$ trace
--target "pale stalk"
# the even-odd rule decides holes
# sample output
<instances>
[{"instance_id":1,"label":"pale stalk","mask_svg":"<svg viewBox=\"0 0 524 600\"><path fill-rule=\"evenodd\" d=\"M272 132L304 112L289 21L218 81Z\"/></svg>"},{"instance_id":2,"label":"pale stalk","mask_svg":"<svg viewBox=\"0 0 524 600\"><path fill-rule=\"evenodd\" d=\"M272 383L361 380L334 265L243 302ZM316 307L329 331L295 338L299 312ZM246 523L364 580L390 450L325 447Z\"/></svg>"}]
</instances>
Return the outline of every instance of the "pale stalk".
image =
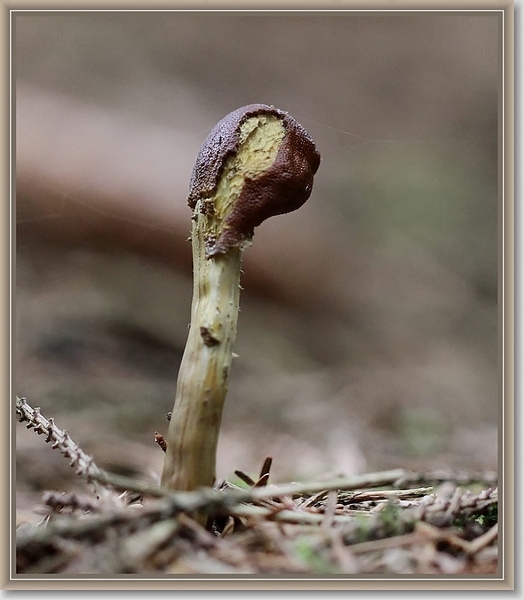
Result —
<instances>
[{"instance_id":1,"label":"pale stalk","mask_svg":"<svg viewBox=\"0 0 524 600\"><path fill-rule=\"evenodd\" d=\"M205 254L204 228L201 222L204 217L198 214L193 223L192 235L194 270L194 280L190 330L178 377L176 397L168 434L166 456L161 484L173 490L193 490L201 486L212 486L214 482L217 444L232 357L232 346L236 337L239 295L241 252L240 248L233 248L226 254L206 259Z\"/></svg>"}]
</instances>

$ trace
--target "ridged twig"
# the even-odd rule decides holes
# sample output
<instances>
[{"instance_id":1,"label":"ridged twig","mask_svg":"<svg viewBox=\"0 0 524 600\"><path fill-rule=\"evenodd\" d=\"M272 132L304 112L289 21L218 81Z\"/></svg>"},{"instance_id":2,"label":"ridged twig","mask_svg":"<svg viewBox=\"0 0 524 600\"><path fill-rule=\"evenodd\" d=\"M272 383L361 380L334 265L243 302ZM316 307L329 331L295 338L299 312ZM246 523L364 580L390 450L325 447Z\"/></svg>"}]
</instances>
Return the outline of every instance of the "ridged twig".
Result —
<instances>
[{"instance_id":1,"label":"ridged twig","mask_svg":"<svg viewBox=\"0 0 524 600\"><path fill-rule=\"evenodd\" d=\"M87 497L81 497L74 493L63 493L51 491L47 491L42 496L42 504L53 513L59 513L64 509L70 510L71 512L78 511L86 513L91 512L99 512L102 508L102 504Z\"/></svg>"},{"instance_id":2,"label":"ridged twig","mask_svg":"<svg viewBox=\"0 0 524 600\"><path fill-rule=\"evenodd\" d=\"M93 458L82 450L78 444L71 438L67 431L59 428L55 425L53 418L46 419L40 412L39 408L32 408L27 402L25 398L16 397L16 412L19 422L27 422L26 428L33 430L40 435L45 435L45 442L50 443L52 448L59 449L64 456L69 459L70 466L75 469L77 474L84 477L94 485L93 477L101 474L102 471L97 467Z\"/></svg>"},{"instance_id":3,"label":"ridged twig","mask_svg":"<svg viewBox=\"0 0 524 600\"><path fill-rule=\"evenodd\" d=\"M497 473L490 470L478 471L474 471L447 469L435 469L429 471L421 472L405 471L405 475L396 482L396 487L405 487L413 485L434 485L446 482L452 482L456 484L465 486L475 483L480 483L496 487L498 479Z\"/></svg>"}]
</instances>

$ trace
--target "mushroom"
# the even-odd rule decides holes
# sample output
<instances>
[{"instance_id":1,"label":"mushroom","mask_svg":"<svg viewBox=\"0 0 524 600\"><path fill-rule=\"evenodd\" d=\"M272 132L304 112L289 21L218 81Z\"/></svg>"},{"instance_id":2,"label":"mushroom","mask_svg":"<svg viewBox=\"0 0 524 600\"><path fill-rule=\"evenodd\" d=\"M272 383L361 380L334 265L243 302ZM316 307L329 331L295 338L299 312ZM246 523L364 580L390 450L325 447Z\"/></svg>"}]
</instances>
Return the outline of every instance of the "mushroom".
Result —
<instances>
[{"instance_id":1,"label":"mushroom","mask_svg":"<svg viewBox=\"0 0 524 600\"><path fill-rule=\"evenodd\" d=\"M187 491L214 484L217 444L232 357L232 347L236 337L242 252L250 244L256 227L269 217L294 211L304 204L311 194L314 176L320 164L320 155L313 141L301 125L285 112L264 104L252 104L231 112L214 127L201 147L192 173L188 202L192 210L192 238L194 279L190 329L178 376L175 401L167 436L167 445L161 482L162 486L172 490Z\"/></svg>"}]
</instances>

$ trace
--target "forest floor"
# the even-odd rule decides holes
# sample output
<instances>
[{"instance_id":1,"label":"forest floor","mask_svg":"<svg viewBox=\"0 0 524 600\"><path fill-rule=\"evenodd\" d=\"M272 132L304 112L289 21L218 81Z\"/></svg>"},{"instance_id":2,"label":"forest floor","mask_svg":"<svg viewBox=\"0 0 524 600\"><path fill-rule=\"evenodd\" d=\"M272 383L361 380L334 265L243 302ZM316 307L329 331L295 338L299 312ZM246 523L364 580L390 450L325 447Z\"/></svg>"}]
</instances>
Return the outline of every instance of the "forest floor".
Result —
<instances>
[{"instance_id":1,"label":"forest floor","mask_svg":"<svg viewBox=\"0 0 524 600\"><path fill-rule=\"evenodd\" d=\"M271 457L266 459L257 478L235 470L237 481L218 481L215 488L186 493L167 492L158 487L104 471L65 432L22 399L17 399L17 419L65 455L81 479L88 480L92 495L47 491L32 511L40 517L31 523L17 518L16 575L34 574L95 575L138 574L152 577L185 575L344 576L425 575L444 576L457 575L496 576L498 571L498 491L495 472L478 472L435 470L423 473L400 469L304 483L270 484Z\"/></svg>"}]
</instances>

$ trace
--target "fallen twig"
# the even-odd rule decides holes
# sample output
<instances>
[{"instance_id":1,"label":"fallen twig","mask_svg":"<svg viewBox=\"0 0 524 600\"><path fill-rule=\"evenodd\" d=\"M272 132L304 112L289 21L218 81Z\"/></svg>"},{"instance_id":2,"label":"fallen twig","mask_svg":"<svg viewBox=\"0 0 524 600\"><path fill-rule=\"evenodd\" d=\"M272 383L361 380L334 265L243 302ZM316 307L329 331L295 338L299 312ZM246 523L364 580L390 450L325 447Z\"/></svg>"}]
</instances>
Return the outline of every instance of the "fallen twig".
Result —
<instances>
[{"instance_id":1,"label":"fallen twig","mask_svg":"<svg viewBox=\"0 0 524 600\"><path fill-rule=\"evenodd\" d=\"M53 418L47 419L41 414L39 408L32 408L27 402L25 398L16 397L16 414L20 422L27 422L26 428L32 429L40 435L46 435L45 442L50 443L52 448L58 448L63 455L70 460L70 466L74 468L77 474L86 478L91 481L102 472L95 463L94 458L84 452L76 442L69 436L68 432L56 426Z\"/></svg>"}]
</instances>

